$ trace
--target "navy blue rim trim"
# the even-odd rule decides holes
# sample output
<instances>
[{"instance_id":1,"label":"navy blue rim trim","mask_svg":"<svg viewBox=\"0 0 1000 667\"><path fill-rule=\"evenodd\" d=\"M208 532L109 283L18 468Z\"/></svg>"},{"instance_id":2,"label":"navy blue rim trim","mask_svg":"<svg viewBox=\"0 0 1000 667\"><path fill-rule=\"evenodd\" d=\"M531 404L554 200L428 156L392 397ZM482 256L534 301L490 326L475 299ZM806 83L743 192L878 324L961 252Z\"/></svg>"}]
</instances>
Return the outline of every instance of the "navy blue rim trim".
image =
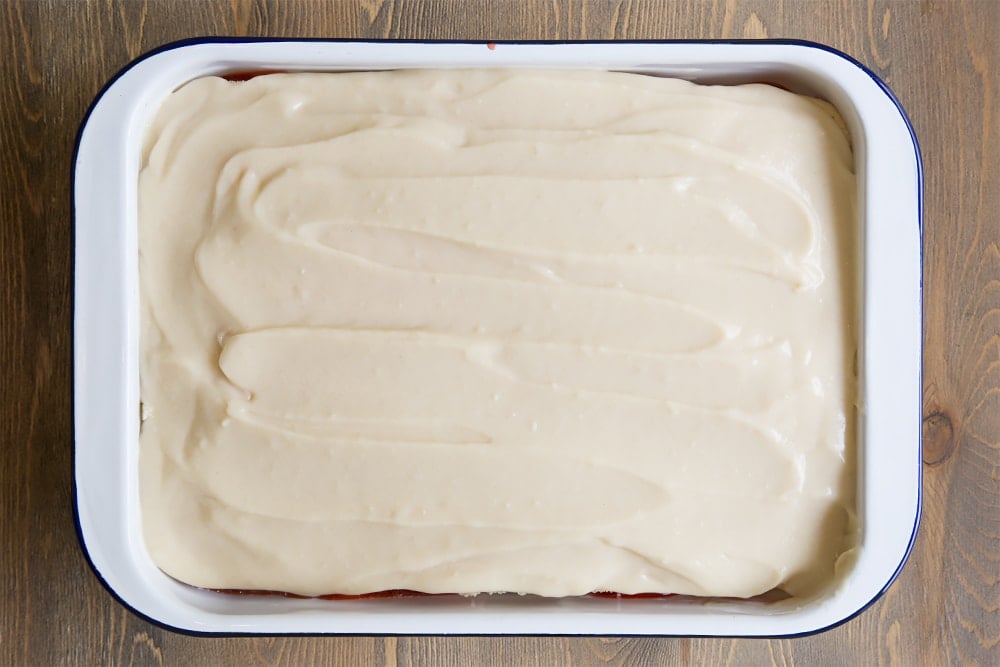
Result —
<instances>
[{"instance_id":1,"label":"navy blue rim trim","mask_svg":"<svg viewBox=\"0 0 1000 667\"><path fill-rule=\"evenodd\" d=\"M750 45L794 45L825 51L851 63L872 79L895 106L909 132L913 144L917 174L918 208L918 228L921 274L918 291L921 302L921 354L923 349L923 222L924 212L923 189L923 160L915 130L901 103L883 80L863 63L838 49L816 42L794 39L736 40L717 39L640 40L505 40L281 38L201 37L170 42L139 56L119 71L102 87L85 113L76 137L71 166L71 209L74 215L71 236L75 276L76 218L75 195L76 165L82 134L96 106L114 83L139 63L161 53L192 45L211 44L293 43L302 42L343 43L473 44L542 45L601 44L727 44ZM193 637L258 637L262 636L313 637L339 636L352 637L424 636L485 637L525 636L546 637L603 636L598 634L531 633L519 635L484 633L451 634L357 633L318 632L314 633L267 633L198 631L167 624L140 611L125 601L107 581L95 565L86 546L79 517L79 503L76 477L75 396L76 392L75 333L76 307L74 290L72 295L74 318L74 363L71 370L74 392L74 434L72 487L74 523L80 548L90 568L99 581L117 602L144 621L166 630ZM915 543L922 513L922 488L923 468L921 439L918 443L918 489L916 514L909 542L899 564L884 585L871 599L850 615L821 628L795 633L772 635L687 635L665 634L617 634L612 636L635 638L649 637L742 638L776 639L806 637L838 627L856 618L880 598L896 580L909 558ZM922 391L917 417L922 419ZM923 386L923 367L921 362L919 381Z\"/></svg>"}]
</instances>

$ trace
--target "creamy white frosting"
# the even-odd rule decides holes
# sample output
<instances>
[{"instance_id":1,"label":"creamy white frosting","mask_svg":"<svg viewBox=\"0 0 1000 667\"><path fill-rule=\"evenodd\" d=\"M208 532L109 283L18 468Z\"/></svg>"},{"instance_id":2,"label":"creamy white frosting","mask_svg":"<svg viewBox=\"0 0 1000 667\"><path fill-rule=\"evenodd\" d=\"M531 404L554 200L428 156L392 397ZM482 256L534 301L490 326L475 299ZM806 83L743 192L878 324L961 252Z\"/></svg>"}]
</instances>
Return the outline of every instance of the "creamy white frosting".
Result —
<instances>
[{"instance_id":1,"label":"creamy white frosting","mask_svg":"<svg viewBox=\"0 0 1000 667\"><path fill-rule=\"evenodd\" d=\"M148 131L139 183L140 278L142 303L140 485L145 543L157 566L179 580L201 587L354 594L391 589L467 593L505 591L561 596L601 591L751 596L776 588L803 595L833 578L837 557L854 544L855 179L849 137L830 105L764 85L716 87L626 73L493 70L268 75L241 82L198 78L168 96Z\"/></svg>"}]
</instances>

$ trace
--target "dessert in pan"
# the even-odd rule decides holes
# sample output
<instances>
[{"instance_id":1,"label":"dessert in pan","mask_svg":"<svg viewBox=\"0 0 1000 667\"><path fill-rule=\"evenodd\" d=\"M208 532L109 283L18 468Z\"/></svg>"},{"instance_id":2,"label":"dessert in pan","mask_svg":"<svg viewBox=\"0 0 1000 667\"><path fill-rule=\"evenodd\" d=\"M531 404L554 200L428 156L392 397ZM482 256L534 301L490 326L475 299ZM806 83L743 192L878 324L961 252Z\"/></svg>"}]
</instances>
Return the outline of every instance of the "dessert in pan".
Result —
<instances>
[{"instance_id":1,"label":"dessert in pan","mask_svg":"<svg viewBox=\"0 0 1000 667\"><path fill-rule=\"evenodd\" d=\"M200 588L347 596L399 591L466 594L512 592L556 597L600 593L751 597L774 591L805 597L830 583L858 540L855 515L856 187L850 138L836 111L824 102L766 85L702 86L679 80L616 72L519 70L416 70L383 72L270 74L236 82L210 76L186 83L166 99L146 133L138 191L142 411L139 486L144 540L154 562L171 577Z\"/></svg>"}]
</instances>

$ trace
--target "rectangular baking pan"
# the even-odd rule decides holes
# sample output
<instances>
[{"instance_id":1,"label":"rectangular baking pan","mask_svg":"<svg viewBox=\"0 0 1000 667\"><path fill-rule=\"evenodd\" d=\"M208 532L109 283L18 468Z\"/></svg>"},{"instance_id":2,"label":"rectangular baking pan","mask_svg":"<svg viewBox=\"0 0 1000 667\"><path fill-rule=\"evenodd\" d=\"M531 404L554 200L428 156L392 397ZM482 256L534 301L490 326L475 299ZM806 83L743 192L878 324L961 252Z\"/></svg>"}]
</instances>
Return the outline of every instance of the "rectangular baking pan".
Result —
<instances>
[{"instance_id":1,"label":"rectangular baking pan","mask_svg":"<svg viewBox=\"0 0 1000 667\"><path fill-rule=\"evenodd\" d=\"M298 41L206 39L168 45L133 62L104 88L80 129L74 166L75 266L74 372L75 438L75 508L80 541L93 569L111 593L140 616L181 632L212 634L560 634L728 636L791 636L815 632L842 623L862 611L890 585L903 565L915 536L920 511L921 327L921 164L916 139L903 110L885 85L858 62L825 46L804 42L507 43ZM139 425L137 219L136 188L143 131L164 97L185 82L200 76L265 71L332 71L457 67L528 67L610 69L684 78L703 83L767 82L826 99L837 107L851 130L858 177L861 300L859 352L858 495L861 541L849 573L822 598L776 602L710 599L549 599L527 596L428 597L337 601L266 596L235 596L199 590L174 581L155 567L144 548L140 524L137 453Z\"/></svg>"}]
</instances>

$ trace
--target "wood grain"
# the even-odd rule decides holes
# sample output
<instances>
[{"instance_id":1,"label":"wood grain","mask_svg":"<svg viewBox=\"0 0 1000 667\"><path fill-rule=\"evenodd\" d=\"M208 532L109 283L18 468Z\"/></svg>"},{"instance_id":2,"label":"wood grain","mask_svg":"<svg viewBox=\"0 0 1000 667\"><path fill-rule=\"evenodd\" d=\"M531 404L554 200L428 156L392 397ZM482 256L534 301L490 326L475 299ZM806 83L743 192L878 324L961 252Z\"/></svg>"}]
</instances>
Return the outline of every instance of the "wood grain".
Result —
<instances>
[{"instance_id":1,"label":"wood grain","mask_svg":"<svg viewBox=\"0 0 1000 667\"><path fill-rule=\"evenodd\" d=\"M886 664L891 665L1000 664L1000 213L1000 152L997 96L1000 68L1000 3L989 0L762 0L463 2L459 0L255 1L142 0L138 1L11 0L0 3L0 366L0 566L7 577L0 610L0 664L553 664ZM188 638L146 623L117 604L92 575L78 546L72 515L72 256L69 170L75 134L86 109L103 84L134 57L168 41L202 35L511 39L802 38L828 43L859 58L885 79L906 107L922 143L926 171L925 252L924 516L914 554L896 585L868 611L843 626L814 637L792 640L617 638Z\"/></svg>"}]
</instances>

